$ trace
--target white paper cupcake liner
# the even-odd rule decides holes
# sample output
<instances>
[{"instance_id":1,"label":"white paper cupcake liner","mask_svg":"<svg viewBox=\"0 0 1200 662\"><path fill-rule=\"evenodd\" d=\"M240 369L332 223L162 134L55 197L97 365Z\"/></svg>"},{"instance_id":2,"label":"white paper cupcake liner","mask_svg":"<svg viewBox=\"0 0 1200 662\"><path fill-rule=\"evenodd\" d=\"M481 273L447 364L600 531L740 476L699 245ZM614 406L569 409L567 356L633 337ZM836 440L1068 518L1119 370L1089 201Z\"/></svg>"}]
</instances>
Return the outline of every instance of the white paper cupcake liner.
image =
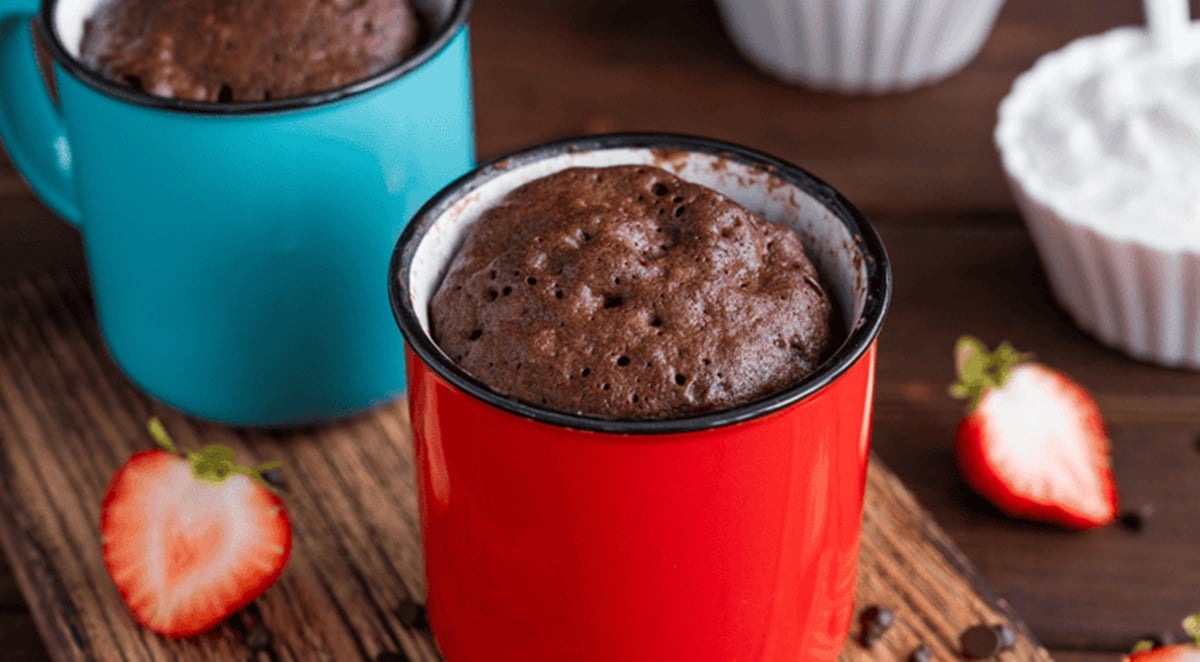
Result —
<instances>
[{"instance_id":1,"label":"white paper cupcake liner","mask_svg":"<svg viewBox=\"0 0 1200 662\"><path fill-rule=\"evenodd\" d=\"M716 0L727 29L738 49L761 69L785 81L842 93L879 93L903 91L940 80L958 71L974 57L986 40L1003 0Z\"/></svg>"},{"instance_id":2,"label":"white paper cupcake liner","mask_svg":"<svg viewBox=\"0 0 1200 662\"><path fill-rule=\"evenodd\" d=\"M1166 250L1134 241L1110 237L1092 228L1069 220L1032 197L1010 171L1009 183L1032 236L1055 297L1080 327L1103 343L1137 359L1167 366L1200 369L1200 252Z\"/></svg>"}]
</instances>

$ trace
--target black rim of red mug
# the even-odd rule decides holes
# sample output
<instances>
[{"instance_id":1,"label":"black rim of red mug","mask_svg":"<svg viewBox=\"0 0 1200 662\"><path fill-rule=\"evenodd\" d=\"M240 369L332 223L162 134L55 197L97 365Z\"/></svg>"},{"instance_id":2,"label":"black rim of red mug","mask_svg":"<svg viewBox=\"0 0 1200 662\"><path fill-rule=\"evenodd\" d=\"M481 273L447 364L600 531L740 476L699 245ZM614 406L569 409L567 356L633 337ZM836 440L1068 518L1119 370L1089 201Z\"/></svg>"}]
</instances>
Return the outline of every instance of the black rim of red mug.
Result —
<instances>
[{"instance_id":1,"label":"black rim of red mug","mask_svg":"<svg viewBox=\"0 0 1200 662\"><path fill-rule=\"evenodd\" d=\"M138 105L165 110L205 115L241 115L282 112L305 109L337 102L375 89L402 78L418 69L444 50L467 21L472 0L454 0L450 14L414 55L369 77L343 86L299 96L264 101L232 102L195 101L157 96L113 82L86 67L67 51L53 28L55 9L59 0L44 0L36 22L42 41L53 58L68 72L94 89L116 99Z\"/></svg>"},{"instance_id":2,"label":"black rim of red mug","mask_svg":"<svg viewBox=\"0 0 1200 662\"><path fill-rule=\"evenodd\" d=\"M789 407L823 390L859 361L877 337L890 302L892 287L890 264L881 239L862 213L835 189L802 168L742 146L694 136L660 133L626 133L576 138L541 145L485 163L442 189L417 212L398 240L391 259L388 290L394 316L407 341L420 360L453 385L475 398L512 414L555 426L605 433L642 435L691 432L726 426L758 418ZM614 419L553 411L495 392L456 365L423 329L413 309L406 278L419 245L427 232L454 204L502 173L566 153L622 149L663 149L714 155L751 166L769 169L774 176L798 188L822 204L847 227L867 268L867 286L865 306L840 347L810 377L779 393L735 408L672 419Z\"/></svg>"}]
</instances>

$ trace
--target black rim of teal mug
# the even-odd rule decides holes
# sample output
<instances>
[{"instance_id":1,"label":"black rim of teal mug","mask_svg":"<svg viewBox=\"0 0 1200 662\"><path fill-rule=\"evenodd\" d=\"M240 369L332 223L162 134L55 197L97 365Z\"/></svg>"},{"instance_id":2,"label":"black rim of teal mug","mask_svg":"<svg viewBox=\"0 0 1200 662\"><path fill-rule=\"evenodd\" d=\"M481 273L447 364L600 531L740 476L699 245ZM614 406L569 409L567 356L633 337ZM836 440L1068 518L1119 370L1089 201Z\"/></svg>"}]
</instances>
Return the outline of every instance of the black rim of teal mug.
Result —
<instances>
[{"instance_id":1,"label":"black rim of teal mug","mask_svg":"<svg viewBox=\"0 0 1200 662\"><path fill-rule=\"evenodd\" d=\"M160 97L115 83L86 67L67 51L53 28L55 11L59 0L44 0L37 22L41 38L53 58L71 74L102 93L126 102L159 109L210 115L236 115L296 110L332 103L366 92L394 81L416 70L443 50L466 23L472 0L454 0L449 15L414 55L367 78L339 87L299 96L263 101L235 102L210 102Z\"/></svg>"},{"instance_id":2,"label":"black rim of teal mug","mask_svg":"<svg viewBox=\"0 0 1200 662\"><path fill-rule=\"evenodd\" d=\"M501 410L555 426L613 434L660 434L690 432L715 428L755 419L788 407L821 391L857 363L879 335L892 294L892 278L889 260L879 235L859 210L831 186L801 168L752 149L707 138L665 133L625 133L569 139L541 145L487 162L450 184L425 204L405 228L394 249L389 270L388 290L393 314L410 347L424 363L457 388ZM867 274L866 299L863 309L838 349L812 375L780 393L732 409L672 419L623 420L565 413L541 408L496 392L464 371L437 346L421 325L404 284L421 241L440 217L466 196L507 171L567 153L622 149L663 149L706 154L769 170L773 175L810 195L845 225L865 263Z\"/></svg>"}]
</instances>

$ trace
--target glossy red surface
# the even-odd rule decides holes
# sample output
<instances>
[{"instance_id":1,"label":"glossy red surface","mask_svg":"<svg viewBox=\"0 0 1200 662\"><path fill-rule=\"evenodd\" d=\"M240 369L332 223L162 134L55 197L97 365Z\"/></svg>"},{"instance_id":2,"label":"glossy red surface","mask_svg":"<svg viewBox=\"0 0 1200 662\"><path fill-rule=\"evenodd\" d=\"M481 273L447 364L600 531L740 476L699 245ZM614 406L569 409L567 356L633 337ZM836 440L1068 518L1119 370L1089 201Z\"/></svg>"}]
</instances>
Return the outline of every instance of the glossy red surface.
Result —
<instances>
[{"instance_id":1,"label":"glossy red surface","mask_svg":"<svg viewBox=\"0 0 1200 662\"><path fill-rule=\"evenodd\" d=\"M687 433L652 435L620 435L563 428L517 416L460 391L409 351L407 358L431 626L448 662L505 661L701 662L834 660L850 625L868 452L875 351L874 344L857 362L821 391L785 409L740 424Z\"/></svg>"}]
</instances>

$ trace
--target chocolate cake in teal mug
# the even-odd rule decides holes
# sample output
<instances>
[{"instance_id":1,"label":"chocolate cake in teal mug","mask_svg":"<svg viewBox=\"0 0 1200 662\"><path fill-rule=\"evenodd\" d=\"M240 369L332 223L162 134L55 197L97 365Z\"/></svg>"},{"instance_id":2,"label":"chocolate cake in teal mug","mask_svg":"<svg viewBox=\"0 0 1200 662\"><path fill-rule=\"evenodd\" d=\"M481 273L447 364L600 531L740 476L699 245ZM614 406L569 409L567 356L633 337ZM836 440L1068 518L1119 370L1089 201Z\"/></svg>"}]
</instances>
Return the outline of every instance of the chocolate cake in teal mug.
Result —
<instances>
[{"instance_id":1,"label":"chocolate cake in teal mug","mask_svg":"<svg viewBox=\"0 0 1200 662\"><path fill-rule=\"evenodd\" d=\"M197 417L238 425L275 426L311 423L344 416L389 400L404 391L403 341L392 320L384 283L392 247L411 215L435 192L473 166L473 127L466 19L470 0L430 0L414 4L426 23L426 36L414 55L361 81L301 96L252 102L216 103L157 97L108 80L80 64L78 51L84 23L100 0L0 0L0 139L18 170L49 207L81 231L102 335L114 359L135 384L162 401ZM53 100L35 63L31 29L38 32L52 58L58 100Z\"/></svg>"}]
</instances>

